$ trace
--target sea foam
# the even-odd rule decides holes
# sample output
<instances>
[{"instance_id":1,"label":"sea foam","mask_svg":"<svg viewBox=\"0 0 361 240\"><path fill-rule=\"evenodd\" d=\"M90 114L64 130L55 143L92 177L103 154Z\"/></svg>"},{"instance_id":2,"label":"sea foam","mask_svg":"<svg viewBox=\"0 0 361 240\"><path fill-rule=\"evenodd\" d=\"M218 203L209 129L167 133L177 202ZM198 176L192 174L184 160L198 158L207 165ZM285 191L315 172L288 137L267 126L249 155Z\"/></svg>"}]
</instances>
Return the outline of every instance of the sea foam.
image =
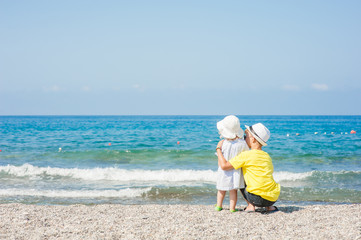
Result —
<instances>
[{"instance_id":1,"label":"sea foam","mask_svg":"<svg viewBox=\"0 0 361 240\"><path fill-rule=\"evenodd\" d=\"M216 172L209 170L182 170L178 169L166 170L131 170L115 168L95 168L89 169L67 168L38 167L29 164L25 164L21 166L14 166L10 165L4 166L0 166L0 173L11 175L17 177L33 177L35 178L44 176L63 177L95 181L99 180L122 181L126 182L133 181L157 181L180 182L185 181L216 182Z\"/></svg>"},{"instance_id":2,"label":"sea foam","mask_svg":"<svg viewBox=\"0 0 361 240\"><path fill-rule=\"evenodd\" d=\"M300 173L296 173L284 171L280 171L282 172L275 172L274 174L274 178L276 182L288 181L292 181L301 180L306 178L312 176L312 175L314 171Z\"/></svg>"},{"instance_id":3,"label":"sea foam","mask_svg":"<svg viewBox=\"0 0 361 240\"><path fill-rule=\"evenodd\" d=\"M125 169L110 167L112 168L93 168L89 169L69 168L38 167L30 164L25 164L21 166L6 165L8 166L0 166L0 178L4 176L4 174L17 178L26 177L34 179L37 179L45 177L53 177L70 178L91 181L98 181L103 180L125 182L147 182L151 181L158 182L192 182L215 183L217 179L217 171L207 170L184 170L180 169L160 170ZM319 175L337 175L350 173L350 171L326 172L313 171L297 173L293 172L281 171L279 172L274 172L273 176L276 182L298 181ZM360 174L356 170L355 174Z\"/></svg>"},{"instance_id":4,"label":"sea foam","mask_svg":"<svg viewBox=\"0 0 361 240\"><path fill-rule=\"evenodd\" d=\"M0 189L0 196L31 196L55 198L95 198L100 197L119 198L126 197L130 198L139 197L143 194L148 192L151 190L151 186L147 188L129 188L117 190L47 190L25 189L13 189L15 188L7 189Z\"/></svg>"}]
</instances>

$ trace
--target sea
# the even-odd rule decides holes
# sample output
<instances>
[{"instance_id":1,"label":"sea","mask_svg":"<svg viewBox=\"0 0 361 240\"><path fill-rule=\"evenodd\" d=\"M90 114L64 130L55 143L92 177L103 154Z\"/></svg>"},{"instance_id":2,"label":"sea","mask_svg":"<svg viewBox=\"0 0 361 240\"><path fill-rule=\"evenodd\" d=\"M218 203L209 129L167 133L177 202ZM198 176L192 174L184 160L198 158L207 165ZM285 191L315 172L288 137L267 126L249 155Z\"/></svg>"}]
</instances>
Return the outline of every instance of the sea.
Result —
<instances>
[{"instance_id":1,"label":"sea","mask_svg":"<svg viewBox=\"0 0 361 240\"><path fill-rule=\"evenodd\" d=\"M218 164L215 149L220 138L215 124L226 116L173 116L0 116L0 203L18 203L48 205L92 204L198 204L207 205L216 203L216 184ZM274 178L281 186L281 193L277 204L294 204L298 205L321 204L342 204L361 203L361 116L247 116L239 115L242 128L260 122L269 128L271 135L267 146L263 148L272 158L274 169ZM238 204L245 204L240 195ZM226 197L224 204L229 204Z\"/></svg>"}]
</instances>

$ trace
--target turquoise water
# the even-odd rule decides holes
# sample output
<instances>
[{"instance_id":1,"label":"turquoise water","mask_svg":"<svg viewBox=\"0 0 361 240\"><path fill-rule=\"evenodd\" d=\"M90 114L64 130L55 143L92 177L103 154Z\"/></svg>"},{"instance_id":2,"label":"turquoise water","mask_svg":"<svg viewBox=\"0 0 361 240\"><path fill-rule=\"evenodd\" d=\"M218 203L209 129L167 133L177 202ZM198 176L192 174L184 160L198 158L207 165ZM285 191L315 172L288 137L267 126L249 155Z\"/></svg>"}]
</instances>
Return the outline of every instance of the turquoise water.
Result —
<instances>
[{"instance_id":1,"label":"turquoise water","mask_svg":"<svg viewBox=\"0 0 361 240\"><path fill-rule=\"evenodd\" d=\"M217 160L214 151L219 138L215 124L225 116L0 116L0 203L18 202L44 204L72 204L76 203L93 204L103 203L146 204L150 203L167 204L183 203L188 204L214 204L216 195L215 184L216 180ZM268 146L263 149L272 156L275 172L273 178L283 186L279 201L303 204L314 203L361 203L361 116L239 116L242 126L262 122L271 130L271 136ZM350 134L353 129L357 134Z\"/></svg>"}]
</instances>

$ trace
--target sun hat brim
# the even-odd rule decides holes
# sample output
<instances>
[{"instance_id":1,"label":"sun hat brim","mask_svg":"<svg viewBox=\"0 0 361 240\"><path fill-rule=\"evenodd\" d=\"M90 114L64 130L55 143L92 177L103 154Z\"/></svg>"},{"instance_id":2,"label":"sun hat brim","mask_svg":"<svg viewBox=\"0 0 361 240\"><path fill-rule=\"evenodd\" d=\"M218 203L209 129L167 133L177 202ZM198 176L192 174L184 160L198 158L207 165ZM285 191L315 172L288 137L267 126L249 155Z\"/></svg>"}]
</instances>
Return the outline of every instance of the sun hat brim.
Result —
<instances>
[{"instance_id":1,"label":"sun hat brim","mask_svg":"<svg viewBox=\"0 0 361 240\"><path fill-rule=\"evenodd\" d=\"M225 127L224 128L224 123L222 119L221 121L217 122L217 128L221 136L222 137L228 139L233 139L237 137L239 137L241 138L244 134L243 130L240 127L236 132L232 131L231 131Z\"/></svg>"},{"instance_id":2,"label":"sun hat brim","mask_svg":"<svg viewBox=\"0 0 361 240\"><path fill-rule=\"evenodd\" d=\"M249 126L245 125L246 129L252 134L252 136L256 138L259 143L263 146L267 146L267 143L265 142L252 131L251 130Z\"/></svg>"}]
</instances>

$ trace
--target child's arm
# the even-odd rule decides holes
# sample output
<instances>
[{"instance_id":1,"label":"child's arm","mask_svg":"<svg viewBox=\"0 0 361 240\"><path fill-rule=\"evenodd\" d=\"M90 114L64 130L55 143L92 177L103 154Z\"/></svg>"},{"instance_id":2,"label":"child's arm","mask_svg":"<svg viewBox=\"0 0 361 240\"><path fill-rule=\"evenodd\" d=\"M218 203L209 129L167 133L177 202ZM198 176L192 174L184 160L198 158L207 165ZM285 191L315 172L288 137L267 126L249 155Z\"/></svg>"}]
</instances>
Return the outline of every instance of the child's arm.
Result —
<instances>
[{"instance_id":1,"label":"child's arm","mask_svg":"<svg viewBox=\"0 0 361 240\"><path fill-rule=\"evenodd\" d=\"M223 170L230 170L235 168L228 162L226 160L223 155L221 149L222 149L223 141L225 140L221 140L218 144L217 147L216 151L217 151L218 160L218 164L221 168Z\"/></svg>"}]
</instances>

